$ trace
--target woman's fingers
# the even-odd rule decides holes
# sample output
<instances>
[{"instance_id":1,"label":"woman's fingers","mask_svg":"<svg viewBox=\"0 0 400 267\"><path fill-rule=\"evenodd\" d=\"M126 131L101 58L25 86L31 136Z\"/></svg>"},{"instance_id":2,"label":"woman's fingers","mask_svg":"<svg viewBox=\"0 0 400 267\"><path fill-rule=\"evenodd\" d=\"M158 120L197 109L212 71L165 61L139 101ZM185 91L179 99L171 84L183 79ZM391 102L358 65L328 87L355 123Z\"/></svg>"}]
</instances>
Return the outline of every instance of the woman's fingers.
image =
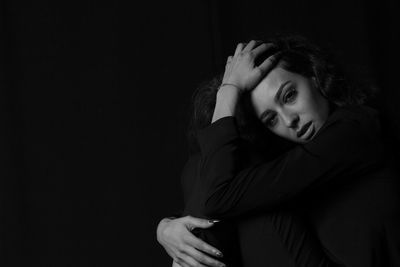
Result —
<instances>
[{"instance_id":1,"label":"woman's fingers","mask_svg":"<svg viewBox=\"0 0 400 267\"><path fill-rule=\"evenodd\" d=\"M242 52L248 52L252 51L255 47L257 47L264 42L261 40L252 40L248 43L245 43L245 47L243 48Z\"/></svg>"},{"instance_id":2,"label":"woman's fingers","mask_svg":"<svg viewBox=\"0 0 400 267\"><path fill-rule=\"evenodd\" d=\"M223 267L226 265L221 262L212 258L209 256L203 253L192 247L188 247L187 251L186 252L189 256L193 258L198 262L207 266L214 267Z\"/></svg>"},{"instance_id":3,"label":"woman's fingers","mask_svg":"<svg viewBox=\"0 0 400 267\"><path fill-rule=\"evenodd\" d=\"M248 52L252 51L257 46L256 50L258 48L260 47L258 45L263 43L263 41L259 40L252 40L248 43L239 43L236 48L234 55L234 57L238 55L241 52ZM270 46L274 46L272 44L268 44L268 49Z\"/></svg>"},{"instance_id":4,"label":"woman's fingers","mask_svg":"<svg viewBox=\"0 0 400 267\"><path fill-rule=\"evenodd\" d=\"M191 267L190 265L186 263L183 259L179 258L178 258L175 260L173 261L176 262L178 266L185 267Z\"/></svg>"},{"instance_id":5,"label":"woman's fingers","mask_svg":"<svg viewBox=\"0 0 400 267\"><path fill-rule=\"evenodd\" d=\"M248 44L240 43L237 45L236 50L232 58L228 58L222 82L234 84L242 90L251 90L258 83L260 79L272 69L278 61L278 54L271 56L257 67L255 59L275 45L271 43L262 43L262 41L251 40Z\"/></svg>"},{"instance_id":6,"label":"woman's fingers","mask_svg":"<svg viewBox=\"0 0 400 267\"><path fill-rule=\"evenodd\" d=\"M258 67L262 73L263 74L268 73L279 61L281 53L279 52L278 52L273 55L269 57L262 63L258 66Z\"/></svg>"},{"instance_id":7,"label":"woman's fingers","mask_svg":"<svg viewBox=\"0 0 400 267\"><path fill-rule=\"evenodd\" d=\"M167 254L171 256L176 263L182 267L202 266L207 267L204 263L211 263L207 266L222 266L221 263L215 260L210 256L197 250L192 244L198 244L200 240L188 230L190 230L196 227L201 228L207 228L213 225L212 221L205 219L195 218L191 216L184 217L172 220L162 220L159 225L157 231L157 239L167 252ZM212 255L219 255L214 252L218 251L204 242L205 243L201 246Z\"/></svg>"},{"instance_id":8,"label":"woman's fingers","mask_svg":"<svg viewBox=\"0 0 400 267\"><path fill-rule=\"evenodd\" d=\"M242 52L250 52L255 46L261 42L261 41L252 40L243 48Z\"/></svg>"},{"instance_id":9,"label":"woman's fingers","mask_svg":"<svg viewBox=\"0 0 400 267\"><path fill-rule=\"evenodd\" d=\"M242 50L243 48L243 43L239 43L236 48L234 55L235 58Z\"/></svg>"},{"instance_id":10,"label":"woman's fingers","mask_svg":"<svg viewBox=\"0 0 400 267\"><path fill-rule=\"evenodd\" d=\"M187 266L183 266L179 264L174 260L172 266L173 267L185 267Z\"/></svg>"},{"instance_id":11,"label":"woman's fingers","mask_svg":"<svg viewBox=\"0 0 400 267\"><path fill-rule=\"evenodd\" d=\"M196 249L196 247L192 244L196 243L197 239L194 235L190 234L190 236L184 236L184 245L180 248L174 253L177 260L177 262L186 264L189 266L201 266L220 267L224 267L225 265L217 260L214 259L208 255ZM215 249L208 245L208 250L210 254L217 256L222 254L215 253L216 249ZM207 246L206 242L204 247L203 248Z\"/></svg>"},{"instance_id":12,"label":"woman's fingers","mask_svg":"<svg viewBox=\"0 0 400 267\"><path fill-rule=\"evenodd\" d=\"M264 43L260 45L253 49L252 52L254 56L255 57L259 56L261 54L271 48L275 46L271 43Z\"/></svg>"},{"instance_id":13,"label":"woman's fingers","mask_svg":"<svg viewBox=\"0 0 400 267\"><path fill-rule=\"evenodd\" d=\"M208 228L213 226L214 224L215 223L219 221L217 220L209 220L205 219L197 218L190 216L186 216L185 218L185 222L189 227L190 228Z\"/></svg>"},{"instance_id":14,"label":"woman's fingers","mask_svg":"<svg viewBox=\"0 0 400 267\"><path fill-rule=\"evenodd\" d=\"M189 235L191 236L187 236L185 241L188 245L206 253L211 254L209 255L214 255L218 257L222 257L223 256L222 252L208 244L202 240L193 235Z\"/></svg>"},{"instance_id":15,"label":"woman's fingers","mask_svg":"<svg viewBox=\"0 0 400 267\"><path fill-rule=\"evenodd\" d=\"M189 255L184 253L180 253L178 256L178 261L177 261L180 265L185 264L192 267L208 267L198 262L193 258Z\"/></svg>"}]
</instances>

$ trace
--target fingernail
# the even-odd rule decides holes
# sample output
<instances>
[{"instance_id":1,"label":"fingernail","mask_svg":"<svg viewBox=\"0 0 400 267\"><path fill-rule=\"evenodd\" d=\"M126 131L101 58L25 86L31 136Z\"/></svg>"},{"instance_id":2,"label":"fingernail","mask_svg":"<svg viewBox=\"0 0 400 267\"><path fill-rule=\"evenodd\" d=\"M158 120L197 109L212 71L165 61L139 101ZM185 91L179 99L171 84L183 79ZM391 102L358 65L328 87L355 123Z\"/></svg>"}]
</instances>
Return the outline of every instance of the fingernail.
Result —
<instances>
[{"instance_id":1,"label":"fingernail","mask_svg":"<svg viewBox=\"0 0 400 267\"><path fill-rule=\"evenodd\" d=\"M215 254L219 257L223 257L223 254L219 251L215 251Z\"/></svg>"},{"instance_id":2,"label":"fingernail","mask_svg":"<svg viewBox=\"0 0 400 267\"><path fill-rule=\"evenodd\" d=\"M208 222L211 224L219 222L221 220L209 220Z\"/></svg>"}]
</instances>

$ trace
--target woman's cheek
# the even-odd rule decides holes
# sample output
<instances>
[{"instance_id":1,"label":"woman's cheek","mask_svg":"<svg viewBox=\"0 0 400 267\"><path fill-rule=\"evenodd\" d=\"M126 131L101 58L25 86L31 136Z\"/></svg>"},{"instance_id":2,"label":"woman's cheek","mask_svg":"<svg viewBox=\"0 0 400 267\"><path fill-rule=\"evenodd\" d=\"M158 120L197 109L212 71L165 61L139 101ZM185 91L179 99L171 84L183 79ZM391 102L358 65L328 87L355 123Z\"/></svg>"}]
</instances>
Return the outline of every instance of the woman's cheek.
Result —
<instances>
[{"instance_id":1,"label":"woman's cheek","mask_svg":"<svg viewBox=\"0 0 400 267\"><path fill-rule=\"evenodd\" d=\"M273 132L277 135L283 138L287 139L292 140L292 138L289 133L286 128L281 125L283 124L279 124L275 129Z\"/></svg>"}]
</instances>

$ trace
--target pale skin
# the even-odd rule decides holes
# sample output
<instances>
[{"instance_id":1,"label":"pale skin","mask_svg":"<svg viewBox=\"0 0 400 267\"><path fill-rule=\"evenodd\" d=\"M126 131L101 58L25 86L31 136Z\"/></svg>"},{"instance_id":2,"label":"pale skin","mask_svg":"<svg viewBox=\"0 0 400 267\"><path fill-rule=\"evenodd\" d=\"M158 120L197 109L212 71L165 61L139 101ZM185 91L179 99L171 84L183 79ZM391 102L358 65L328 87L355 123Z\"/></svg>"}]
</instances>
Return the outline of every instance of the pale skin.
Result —
<instances>
[{"instance_id":1,"label":"pale skin","mask_svg":"<svg viewBox=\"0 0 400 267\"><path fill-rule=\"evenodd\" d=\"M256 57L270 48L271 48L271 44L262 44L256 47L257 42L252 39L244 48L244 45L240 43L237 47L233 56L228 57L223 79L222 85L218 91L216 105L212 119L212 123L220 118L228 116L234 116L236 108L240 95L243 91L252 90L273 67L278 55L275 55L268 58L261 64L259 66L255 66L254 61Z\"/></svg>"},{"instance_id":2,"label":"pale skin","mask_svg":"<svg viewBox=\"0 0 400 267\"><path fill-rule=\"evenodd\" d=\"M177 267L178 266L224 266L222 262L216 260L208 256L205 253L218 257L222 257L223 255L219 250L211 246L195 236L191 232L192 229L197 228L205 229L213 226L216 222L212 222L208 220L199 218L195 218L191 216L185 216L185 217L174 219L165 218L161 220L157 228L157 240L162 245L173 260L173 266Z\"/></svg>"},{"instance_id":3,"label":"pale skin","mask_svg":"<svg viewBox=\"0 0 400 267\"><path fill-rule=\"evenodd\" d=\"M328 101L317 89L317 83L313 77L308 78L285 70L278 65L279 53L267 58L260 66L255 66L254 59L272 46L265 43L257 46L257 41L251 41L246 45L239 43L233 56L228 57L222 84L227 84L220 87L217 96L212 122L227 116L235 116L236 108L241 95L245 91L250 90L252 102L256 114L266 127L275 134L296 143L303 143L311 141L327 118L329 113ZM157 230L157 236L161 245L163 245L169 255L174 259L173 266L223 266L222 262L216 261L203 252L215 255L217 249L209 246L205 250L205 243L190 233L187 223L183 219L184 217L167 221L161 221ZM191 222L199 222L195 227L202 228L208 228L213 224L200 224L202 219L190 217ZM307 124L311 125L307 131L301 128ZM199 248L199 242L202 242L203 249Z\"/></svg>"}]
</instances>

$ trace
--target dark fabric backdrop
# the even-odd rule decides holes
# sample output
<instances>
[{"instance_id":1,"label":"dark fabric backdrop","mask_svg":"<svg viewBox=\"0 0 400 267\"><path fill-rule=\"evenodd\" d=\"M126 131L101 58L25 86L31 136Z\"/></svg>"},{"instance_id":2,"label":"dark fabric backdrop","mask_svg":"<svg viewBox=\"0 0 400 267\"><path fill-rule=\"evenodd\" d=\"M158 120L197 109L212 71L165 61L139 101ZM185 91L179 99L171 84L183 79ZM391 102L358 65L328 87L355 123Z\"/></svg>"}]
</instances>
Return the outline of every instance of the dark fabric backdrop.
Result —
<instances>
[{"instance_id":1,"label":"dark fabric backdrop","mask_svg":"<svg viewBox=\"0 0 400 267\"><path fill-rule=\"evenodd\" d=\"M382 95L380 103L398 126L398 103L400 98L398 79L399 46L398 13L394 0L371 4L367 1L257 1L253 0L219 1L107 1L38 1L26 2L3 0L1 4L0 110L0 156L0 266L169 266L171 261L156 240L156 227L160 219L182 208L179 178L187 153L185 134L191 94L200 82L210 78L224 65L226 57L234 51L237 42L284 33L302 34L323 46L333 48L339 59L355 77L368 78L381 88Z\"/></svg>"}]
</instances>

